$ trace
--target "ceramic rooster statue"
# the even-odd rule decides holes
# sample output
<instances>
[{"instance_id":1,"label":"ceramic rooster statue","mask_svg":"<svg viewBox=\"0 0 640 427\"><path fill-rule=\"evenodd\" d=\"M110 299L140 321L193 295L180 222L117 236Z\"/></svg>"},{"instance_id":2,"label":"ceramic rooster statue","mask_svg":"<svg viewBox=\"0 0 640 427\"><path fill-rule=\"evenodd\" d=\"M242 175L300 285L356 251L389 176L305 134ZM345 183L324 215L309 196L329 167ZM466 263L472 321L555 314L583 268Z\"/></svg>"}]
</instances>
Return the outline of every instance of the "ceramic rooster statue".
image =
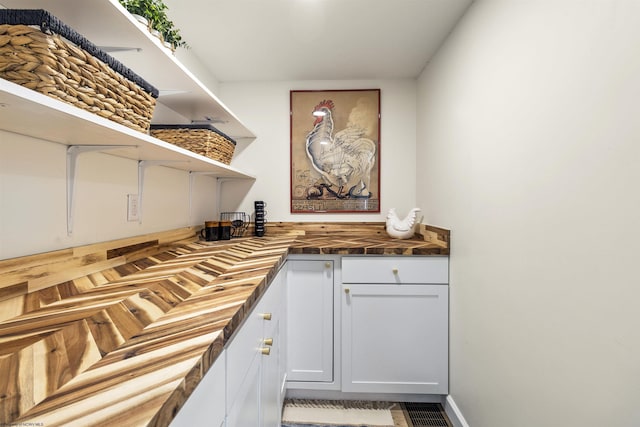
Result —
<instances>
[{"instance_id":1,"label":"ceramic rooster statue","mask_svg":"<svg viewBox=\"0 0 640 427\"><path fill-rule=\"evenodd\" d=\"M387 214L386 225L386 230L389 236L400 239L406 239L410 238L414 235L417 216L417 213L421 210L418 208L413 208L403 220L399 218L396 213L395 208L391 208Z\"/></svg>"},{"instance_id":2,"label":"ceramic rooster statue","mask_svg":"<svg viewBox=\"0 0 640 427\"><path fill-rule=\"evenodd\" d=\"M313 128L306 137L306 152L312 166L321 176L321 181L315 184L311 191L316 194L308 194L309 197L320 196L325 188L339 198L367 198L372 197L369 188L371 171L375 162L376 144L370 139L364 137L365 130L355 125L349 125L344 129L334 134L334 123L332 115L334 104L332 100L324 100L315 107L313 114L316 117Z\"/></svg>"}]
</instances>

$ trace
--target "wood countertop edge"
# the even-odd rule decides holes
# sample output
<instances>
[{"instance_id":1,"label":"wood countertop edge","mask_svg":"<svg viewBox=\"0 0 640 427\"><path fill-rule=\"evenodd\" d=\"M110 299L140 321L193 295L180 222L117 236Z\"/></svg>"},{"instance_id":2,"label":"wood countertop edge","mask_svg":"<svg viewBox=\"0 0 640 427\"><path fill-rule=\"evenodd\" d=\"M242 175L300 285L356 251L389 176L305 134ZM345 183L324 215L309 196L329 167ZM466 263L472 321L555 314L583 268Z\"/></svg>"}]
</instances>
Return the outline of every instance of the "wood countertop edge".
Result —
<instances>
[{"instance_id":1,"label":"wood countertop edge","mask_svg":"<svg viewBox=\"0 0 640 427\"><path fill-rule=\"evenodd\" d=\"M245 299L237 305L235 311L224 325L220 325L220 333L204 348L200 352L195 362L181 380L169 392L153 396L154 405L149 402L143 412L148 415L139 414L136 418L140 422L142 416L146 421L136 425L161 426L168 425L221 353L226 345L244 321L248 313L252 310L290 254L386 255L449 255L448 240L444 246L441 241L429 242L420 238L405 240L382 239L378 236L359 237L345 236L338 238L327 236L306 236L283 234L270 237L274 242L284 242L285 246L279 256L262 274L252 278L258 282L252 284L251 291ZM15 420L9 420L10 423L31 421L39 422L46 413L38 402L32 409ZM194 239L181 240L181 244L190 244L207 248L206 244L199 244L195 237ZM235 246L234 242L218 242L232 250ZM44 401L60 399L55 392ZM236 242L249 241L255 238L241 238ZM109 389L109 393L117 393L117 387ZM61 411L60 406L48 412ZM51 426L57 424L47 422L46 425ZM220 285L225 286L222 279ZM128 408L132 411L137 408Z\"/></svg>"},{"instance_id":2,"label":"wood countertop edge","mask_svg":"<svg viewBox=\"0 0 640 427\"><path fill-rule=\"evenodd\" d=\"M173 419L211 367L217 360L230 340L242 325L244 321L271 284L272 280L286 261L288 251L274 264L262 281L255 285L251 293L238 308L222 330L222 332L205 351L177 388L169 395L160 408L146 426L152 427L163 427L169 425Z\"/></svg>"}]
</instances>

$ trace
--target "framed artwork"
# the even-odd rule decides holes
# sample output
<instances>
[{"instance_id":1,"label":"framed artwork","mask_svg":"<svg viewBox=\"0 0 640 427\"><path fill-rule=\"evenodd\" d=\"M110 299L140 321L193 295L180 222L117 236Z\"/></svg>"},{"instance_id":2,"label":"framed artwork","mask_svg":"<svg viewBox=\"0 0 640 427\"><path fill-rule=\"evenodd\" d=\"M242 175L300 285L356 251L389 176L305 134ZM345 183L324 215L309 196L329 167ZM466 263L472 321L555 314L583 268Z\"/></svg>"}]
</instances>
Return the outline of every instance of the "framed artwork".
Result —
<instances>
[{"instance_id":1,"label":"framed artwork","mask_svg":"<svg viewBox=\"0 0 640 427\"><path fill-rule=\"evenodd\" d=\"M360 90L291 90L290 95L290 160L291 213L315 213L380 212L380 89L364 89Z\"/></svg>"}]
</instances>

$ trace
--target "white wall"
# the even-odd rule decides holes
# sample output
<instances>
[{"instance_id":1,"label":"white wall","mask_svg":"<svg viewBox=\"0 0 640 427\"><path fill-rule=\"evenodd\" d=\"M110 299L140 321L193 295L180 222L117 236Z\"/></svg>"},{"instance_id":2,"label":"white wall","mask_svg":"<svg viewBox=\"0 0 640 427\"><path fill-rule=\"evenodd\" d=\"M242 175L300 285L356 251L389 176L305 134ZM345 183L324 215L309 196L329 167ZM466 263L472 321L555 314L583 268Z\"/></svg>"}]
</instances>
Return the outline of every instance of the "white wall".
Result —
<instances>
[{"instance_id":1,"label":"white wall","mask_svg":"<svg viewBox=\"0 0 640 427\"><path fill-rule=\"evenodd\" d=\"M239 142L233 162L234 166L258 176L257 182L225 183L223 187L223 210L253 212L253 200L267 201L268 221L383 221L389 208L396 207L399 214L405 214L415 206L415 178L416 80L376 80L372 81L299 81L236 83L220 83L220 96L228 107L259 137L250 144ZM290 90L369 89L381 89L381 211L378 215L373 213L351 214L291 214L289 198L290 166Z\"/></svg>"},{"instance_id":2,"label":"white wall","mask_svg":"<svg viewBox=\"0 0 640 427\"><path fill-rule=\"evenodd\" d=\"M213 219L217 211L216 179L210 176L200 175L193 178L191 205L189 207L189 172L162 166L150 167L146 169L142 211L142 223L127 221L127 194L138 194L138 175L137 162L102 153L88 153L80 155L78 163L73 232L71 236L67 236L66 213L66 146L0 130L0 260L10 258L183 227L203 224L205 220ZM177 49L176 55L183 65L213 93L218 93L218 82L189 49ZM154 113L154 121L176 120L176 113L159 104Z\"/></svg>"},{"instance_id":3,"label":"white wall","mask_svg":"<svg viewBox=\"0 0 640 427\"><path fill-rule=\"evenodd\" d=\"M207 176L198 176L194 178L192 209L189 211L189 172L158 166L148 168L145 177L142 224L127 221L127 194L138 193L138 162L101 153L85 153L78 158L74 228L72 236L67 236L66 219L66 146L7 132L0 131L0 259L9 258L154 232L201 224L215 212L215 180Z\"/></svg>"},{"instance_id":4,"label":"white wall","mask_svg":"<svg viewBox=\"0 0 640 427\"><path fill-rule=\"evenodd\" d=\"M259 179L223 183L220 210L253 212L253 200L267 200L268 221L382 221L389 208L396 207L401 215L415 206L415 176L416 82L412 80L394 81L324 82L278 82L221 85L219 96L259 137L253 142L239 141L232 166L255 175ZM192 210L189 212L189 177L187 172L160 166L146 169L142 224L126 221L127 194L137 194L137 162L102 153L89 153L79 156L73 236L66 236L66 167L65 146L6 132L0 132L0 259L9 258L192 225L200 225L217 211L215 179L207 176L196 176L194 184ZM380 214L289 214L289 89L340 89L381 88L381 185L382 205Z\"/></svg>"},{"instance_id":5,"label":"white wall","mask_svg":"<svg viewBox=\"0 0 640 427\"><path fill-rule=\"evenodd\" d=\"M638 259L640 255L640 122L637 117L640 110L640 2L633 0L546 0L536 1L484 0L475 2L447 42L419 79L417 201L426 210L425 222L451 228L451 395L472 427L607 426L629 427L640 425L640 291Z\"/></svg>"}]
</instances>

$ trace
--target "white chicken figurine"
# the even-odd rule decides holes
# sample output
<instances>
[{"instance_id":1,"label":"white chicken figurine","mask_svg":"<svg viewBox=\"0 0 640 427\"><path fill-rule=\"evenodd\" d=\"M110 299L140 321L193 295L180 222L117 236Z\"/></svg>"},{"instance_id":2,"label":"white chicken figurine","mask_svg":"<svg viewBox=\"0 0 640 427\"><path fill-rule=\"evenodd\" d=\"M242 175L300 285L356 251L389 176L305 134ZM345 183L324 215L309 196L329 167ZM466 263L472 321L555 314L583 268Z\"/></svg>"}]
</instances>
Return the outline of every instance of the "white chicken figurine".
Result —
<instances>
[{"instance_id":1,"label":"white chicken figurine","mask_svg":"<svg viewBox=\"0 0 640 427\"><path fill-rule=\"evenodd\" d=\"M417 213L421 210L418 208L413 208L403 220L399 218L396 213L395 208L391 208L387 214L386 225L386 232L390 237L400 239L406 239L410 238L414 235L417 216Z\"/></svg>"}]
</instances>

